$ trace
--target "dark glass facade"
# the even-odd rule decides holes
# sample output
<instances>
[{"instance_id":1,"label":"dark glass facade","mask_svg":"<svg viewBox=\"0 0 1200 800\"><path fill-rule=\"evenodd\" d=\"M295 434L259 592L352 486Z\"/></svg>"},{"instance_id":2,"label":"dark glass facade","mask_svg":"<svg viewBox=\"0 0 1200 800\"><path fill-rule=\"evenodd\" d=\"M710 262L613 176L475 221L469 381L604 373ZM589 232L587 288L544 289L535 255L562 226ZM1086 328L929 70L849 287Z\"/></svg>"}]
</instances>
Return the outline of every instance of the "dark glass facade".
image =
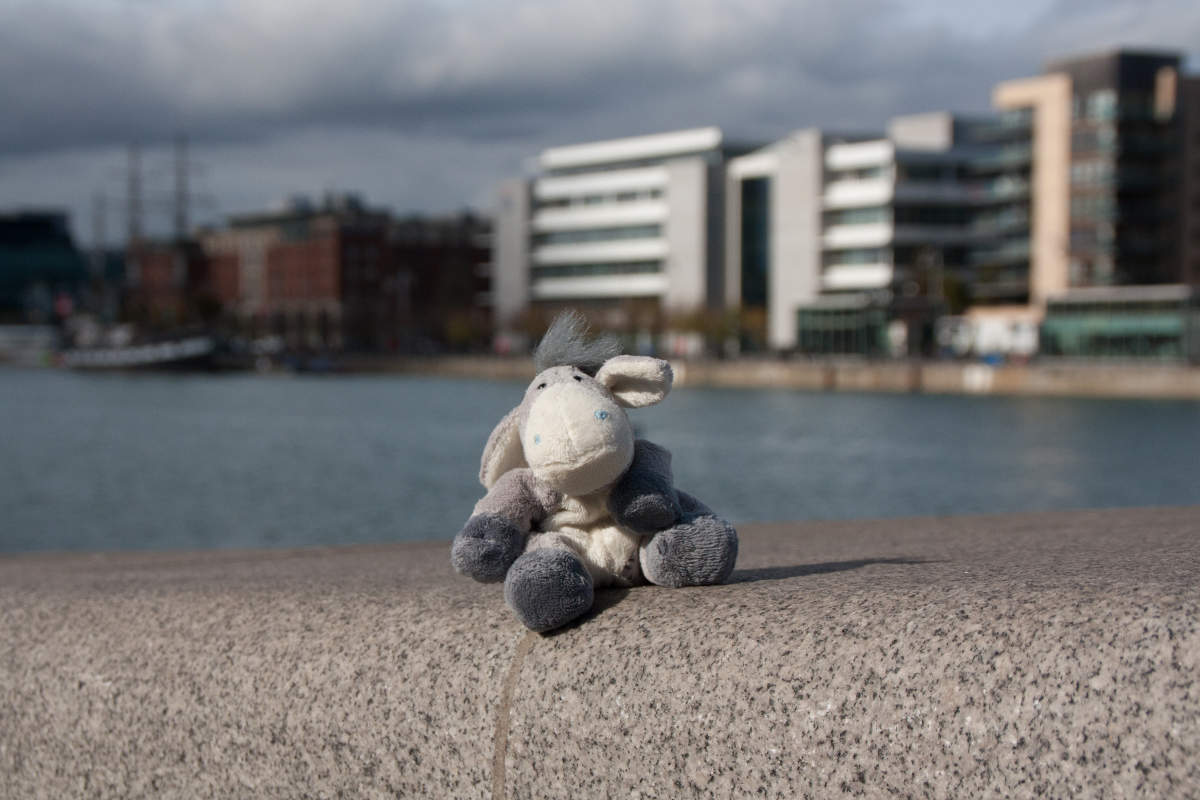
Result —
<instances>
[{"instance_id":1,"label":"dark glass facade","mask_svg":"<svg viewBox=\"0 0 1200 800\"><path fill-rule=\"evenodd\" d=\"M1071 126L1069 276L1071 286L1092 286L1173 283L1182 279L1177 243L1178 173L1181 161L1178 117L1175 113L1174 78L1180 63L1176 55L1124 51L1101 56L1051 63L1047 71L1068 73L1072 82L1072 121Z\"/></svg>"},{"instance_id":2,"label":"dark glass facade","mask_svg":"<svg viewBox=\"0 0 1200 800\"><path fill-rule=\"evenodd\" d=\"M761 308L766 306L768 288L767 284L770 254L770 178L756 178L741 181L741 303L742 307Z\"/></svg>"}]
</instances>

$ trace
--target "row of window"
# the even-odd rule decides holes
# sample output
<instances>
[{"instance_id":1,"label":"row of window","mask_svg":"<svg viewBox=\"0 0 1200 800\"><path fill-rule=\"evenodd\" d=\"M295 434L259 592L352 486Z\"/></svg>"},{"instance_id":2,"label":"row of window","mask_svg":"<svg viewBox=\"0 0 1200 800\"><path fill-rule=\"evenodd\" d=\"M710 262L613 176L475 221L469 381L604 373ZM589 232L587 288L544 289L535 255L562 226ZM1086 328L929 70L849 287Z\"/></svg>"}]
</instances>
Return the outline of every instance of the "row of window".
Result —
<instances>
[{"instance_id":1,"label":"row of window","mask_svg":"<svg viewBox=\"0 0 1200 800\"><path fill-rule=\"evenodd\" d=\"M856 248L844 250L831 251L826 254L824 261L826 266L874 264L885 263L890 259L890 251L886 248Z\"/></svg>"},{"instance_id":2,"label":"row of window","mask_svg":"<svg viewBox=\"0 0 1200 800\"><path fill-rule=\"evenodd\" d=\"M660 199L663 195L663 190L659 188L624 191L612 193L598 193L572 197L562 197L539 199L534 206L539 210L548 209L559 209L583 207L616 203L627 203Z\"/></svg>"},{"instance_id":3,"label":"row of window","mask_svg":"<svg viewBox=\"0 0 1200 800\"><path fill-rule=\"evenodd\" d=\"M702 150L697 151L673 154L667 159L661 156L638 159L633 159L569 167L562 167L551 169L546 172L547 176L556 177L608 172L659 166L670 160L689 158L698 158L711 165L721 164L723 157L722 152L715 150Z\"/></svg>"},{"instance_id":4,"label":"row of window","mask_svg":"<svg viewBox=\"0 0 1200 800\"><path fill-rule=\"evenodd\" d=\"M537 234L533 237L535 246L547 245L587 243L635 239L656 238L662 235L662 226L658 224L639 225L550 232Z\"/></svg>"},{"instance_id":5,"label":"row of window","mask_svg":"<svg viewBox=\"0 0 1200 800\"><path fill-rule=\"evenodd\" d=\"M897 225L909 224L922 225L963 225L970 221L971 211L969 207L958 205L938 205L934 206L897 206L894 210L894 220Z\"/></svg>"},{"instance_id":6,"label":"row of window","mask_svg":"<svg viewBox=\"0 0 1200 800\"><path fill-rule=\"evenodd\" d=\"M658 273L662 271L662 262L658 260L646 261L549 265L533 266L533 278L591 277L595 276L624 275Z\"/></svg>"},{"instance_id":7,"label":"row of window","mask_svg":"<svg viewBox=\"0 0 1200 800\"><path fill-rule=\"evenodd\" d=\"M891 218L891 209L887 207L867 207L865 208L856 208L835 210L824 212L824 225L845 225L890 222Z\"/></svg>"},{"instance_id":8,"label":"row of window","mask_svg":"<svg viewBox=\"0 0 1200 800\"><path fill-rule=\"evenodd\" d=\"M828 178L829 182L844 180L865 180L869 179L890 177L892 173L890 167L881 165L856 169L839 170L830 172Z\"/></svg>"},{"instance_id":9,"label":"row of window","mask_svg":"<svg viewBox=\"0 0 1200 800\"><path fill-rule=\"evenodd\" d=\"M1074 120L1105 121L1119 119L1146 119L1153 118L1155 111L1155 99L1151 93L1127 91L1121 96L1115 89L1108 88L1094 91L1085 96L1075 95L1072 100L1072 115Z\"/></svg>"}]
</instances>

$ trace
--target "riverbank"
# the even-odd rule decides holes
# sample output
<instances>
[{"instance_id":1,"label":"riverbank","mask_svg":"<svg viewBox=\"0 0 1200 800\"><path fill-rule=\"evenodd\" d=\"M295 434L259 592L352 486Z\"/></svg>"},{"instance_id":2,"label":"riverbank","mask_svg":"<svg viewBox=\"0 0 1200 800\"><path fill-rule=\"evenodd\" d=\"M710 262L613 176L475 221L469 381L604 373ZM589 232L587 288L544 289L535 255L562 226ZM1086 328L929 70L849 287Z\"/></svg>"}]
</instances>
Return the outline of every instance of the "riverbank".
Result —
<instances>
[{"instance_id":1,"label":"riverbank","mask_svg":"<svg viewBox=\"0 0 1200 800\"><path fill-rule=\"evenodd\" d=\"M1024 365L990 365L979 363L933 361L891 362L791 360L745 358L734 360L673 361L677 386L695 386L753 388L787 388L808 391L837 391L1031 396L1075 396L1200 399L1200 367L1166 364L1038 362ZM443 356L418 358L347 358L341 363L346 371L420 374L528 381L535 374L531 359L522 358L495 358L480 356Z\"/></svg>"},{"instance_id":2,"label":"riverbank","mask_svg":"<svg viewBox=\"0 0 1200 800\"><path fill-rule=\"evenodd\" d=\"M744 525L741 558L729 585L675 590L650 587L601 592L593 615L553 636L530 634L506 611L500 585L478 585L451 573L446 542L303 550L3 557L0 569L0 797L374 796L480 798L585 797L1072 796L1170 797L1191 795L1200 784L1200 633L1198 507Z\"/></svg>"}]
</instances>

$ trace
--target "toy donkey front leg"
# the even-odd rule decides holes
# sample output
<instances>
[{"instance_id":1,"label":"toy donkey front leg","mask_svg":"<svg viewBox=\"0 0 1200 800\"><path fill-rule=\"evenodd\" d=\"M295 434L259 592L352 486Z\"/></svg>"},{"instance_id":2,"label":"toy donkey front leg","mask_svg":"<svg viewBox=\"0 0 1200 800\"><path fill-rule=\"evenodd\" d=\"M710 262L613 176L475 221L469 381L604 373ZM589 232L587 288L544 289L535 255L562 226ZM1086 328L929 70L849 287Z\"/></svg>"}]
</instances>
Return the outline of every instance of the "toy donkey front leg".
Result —
<instances>
[{"instance_id":1,"label":"toy donkey front leg","mask_svg":"<svg viewBox=\"0 0 1200 800\"><path fill-rule=\"evenodd\" d=\"M697 499L674 488L670 452L652 443L640 440L635 443L634 463L609 496L609 509L618 523L644 536L639 552L643 574L651 583L668 587L717 584L727 579L735 564L738 544L736 530Z\"/></svg>"},{"instance_id":2,"label":"toy donkey front leg","mask_svg":"<svg viewBox=\"0 0 1200 800\"><path fill-rule=\"evenodd\" d=\"M524 551L526 539L535 524L543 518L552 499L540 490L529 467L511 470L502 475L476 505L467 523L454 539L451 556L452 565L458 572L481 582L498 582L504 580L510 567Z\"/></svg>"},{"instance_id":3,"label":"toy donkey front leg","mask_svg":"<svg viewBox=\"0 0 1200 800\"><path fill-rule=\"evenodd\" d=\"M451 561L457 571L483 582L505 582L505 600L520 620L531 630L544 631L559 627L587 612L594 601L593 581L583 564L572 552L555 546L549 538L546 546L525 552L528 535L561 501L561 495L538 481L530 468L516 468L508 471L497 480L486 496L477 503L472 515L453 543Z\"/></svg>"}]
</instances>

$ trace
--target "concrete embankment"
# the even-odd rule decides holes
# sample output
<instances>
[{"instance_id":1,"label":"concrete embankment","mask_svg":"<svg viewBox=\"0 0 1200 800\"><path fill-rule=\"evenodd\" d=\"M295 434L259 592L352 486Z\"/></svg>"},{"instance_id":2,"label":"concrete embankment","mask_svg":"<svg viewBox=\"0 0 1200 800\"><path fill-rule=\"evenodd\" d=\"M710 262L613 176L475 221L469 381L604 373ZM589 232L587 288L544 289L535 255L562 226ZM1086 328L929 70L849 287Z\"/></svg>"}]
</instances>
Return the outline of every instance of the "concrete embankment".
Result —
<instances>
[{"instance_id":1,"label":"concrete embankment","mask_svg":"<svg viewBox=\"0 0 1200 800\"><path fill-rule=\"evenodd\" d=\"M673 361L677 386L707 386L753 388L787 388L812 391L918 392L945 394L1175 398L1200 399L1200 367L1166 364L1110 364L1043 361L1027 365L992 365L958 362L919 362L817 361L749 358L723 361L703 360ZM499 379L528 380L535 374L531 360L522 358L438 357L402 359L354 359L345 363L351 371L394 372Z\"/></svg>"},{"instance_id":2,"label":"concrete embankment","mask_svg":"<svg viewBox=\"0 0 1200 800\"><path fill-rule=\"evenodd\" d=\"M926 796L931 797L1179 797L1200 795L1200 507L744 526L742 555L731 585L676 590L648 587L601 593L594 615L552 636L529 634L506 612L500 587L478 585L450 573L446 543L277 552L19 556L0 561L0 797L422 797L481 798Z\"/></svg>"}]
</instances>

